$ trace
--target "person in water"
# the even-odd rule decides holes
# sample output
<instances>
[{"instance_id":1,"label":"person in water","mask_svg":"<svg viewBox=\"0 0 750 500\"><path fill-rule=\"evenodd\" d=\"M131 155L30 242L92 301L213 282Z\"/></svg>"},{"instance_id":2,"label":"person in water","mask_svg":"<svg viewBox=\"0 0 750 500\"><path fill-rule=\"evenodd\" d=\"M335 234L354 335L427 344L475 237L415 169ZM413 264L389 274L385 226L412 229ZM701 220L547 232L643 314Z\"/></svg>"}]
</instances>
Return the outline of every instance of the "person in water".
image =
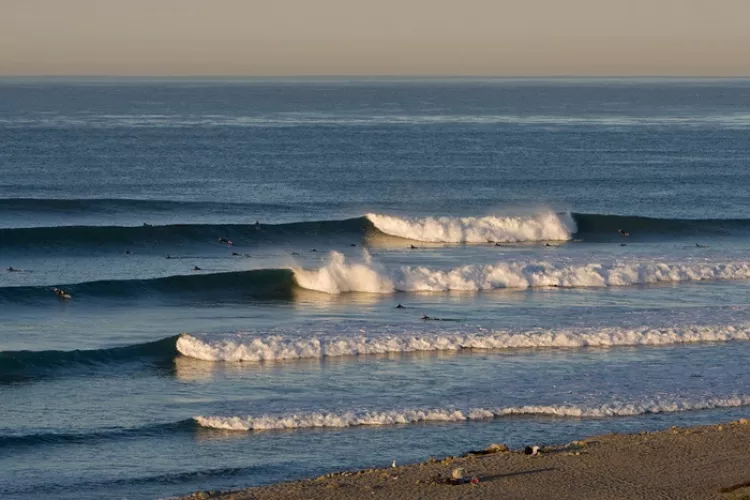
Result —
<instances>
[{"instance_id":1,"label":"person in water","mask_svg":"<svg viewBox=\"0 0 750 500\"><path fill-rule=\"evenodd\" d=\"M405 309L405 305L404 307L403 305L399 303L396 307L396 309Z\"/></svg>"},{"instance_id":2,"label":"person in water","mask_svg":"<svg viewBox=\"0 0 750 500\"><path fill-rule=\"evenodd\" d=\"M63 290L57 288L53 288L53 291L59 299L70 299L71 295Z\"/></svg>"},{"instance_id":3,"label":"person in water","mask_svg":"<svg viewBox=\"0 0 750 500\"><path fill-rule=\"evenodd\" d=\"M621 236L626 237L630 236L630 233L625 231L622 229L618 229L617 231Z\"/></svg>"},{"instance_id":4,"label":"person in water","mask_svg":"<svg viewBox=\"0 0 750 500\"><path fill-rule=\"evenodd\" d=\"M7 268L8 273L9 272L21 272L21 270L20 269L16 269L11 266Z\"/></svg>"},{"instance_id":5,"label":"person in water","mask_svg":"<svg viewBox=\"0 0 750 500\"><path fill-rule=\"evenodd\" d=\"M202 269L196 265L195 267L194 265L193 271L202 271Z\"/></svg>"},{"instance_id":6,"label":"person in water","mask_svg":"<svg viewBox=\"0 0 750 500\"><path fill-rule=\"evenodd\" d=\"M223 244L232 245L232 242L226 238L220 237L219 238L218 236L217 241Z\"/></svg>"}]
</instances>

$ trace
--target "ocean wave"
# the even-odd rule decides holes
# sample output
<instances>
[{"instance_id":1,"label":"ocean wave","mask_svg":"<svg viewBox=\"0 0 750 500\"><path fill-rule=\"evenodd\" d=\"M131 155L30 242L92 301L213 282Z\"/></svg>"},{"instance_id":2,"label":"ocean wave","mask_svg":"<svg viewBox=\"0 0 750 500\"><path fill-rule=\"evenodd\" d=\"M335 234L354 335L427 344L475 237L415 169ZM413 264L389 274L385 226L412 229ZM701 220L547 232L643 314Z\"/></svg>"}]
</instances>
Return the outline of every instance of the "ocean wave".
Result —
<instances>
[{"instance_id":1,"label":"ocean wave","mask_svg":"<svg viewBox=\"0 0 750 500\"><path fill-rule=\"evenodd\" d=\"M361 260L348 259L340 252L331 252L327 262L318 269L293 269L297 284L303 288L331 294L351 292L382 293L421 291L475 291L497 289L522 289L540 287L604 287L687 281L724 280L750 279L750 261L739 261L708 263L704 262L670 262L646 261L574 264L563 262L503 262L485 265L467 265L447 270L433 269L422 266L402 266L398 269L388 270L376 262L365 252Z\"/></svg>"},{"instance_id":2,"label":"ocean wave","mask_svg":"<svg viewBox=\"0 0 750 500\"><path fill-rule=\"evenodd\" d=\"M177 422L164 423L132 428L118 428L76 433L57 433L51 432L14 435L0 435L0 444L3 448L12 447L34 447L46 444L91 444L97 442L133 438L156 437L167 434L171 435L177 432L193 430L195 423L191 418Z\"/></svg>"},{"instance_id":3,"label":"ocean wave","mask_svg":"<svg viewBox=\"0 0 750 500\"><path fill-rule=\"evenodd\" d=\"M307 242L324 240L348 245L355 240L360 240L373 232L407 240L435 243L467 243L472 244L565 241L573 238L596 242L618 241L622 239L618 229L631 233L627 241L690 239L750 234L750 219L664 219L630 216L541 211L526 215L490 215L474 217L425 216L420 217L371 213L361 217L339 220L294 222L277 224L185 224L126 226L65 226L0 228L0 247L5 251L21 250L25 253L53 250L57 253L68 247L79 252L106 249L120 252L129 247L167 248L189 245L218 245L217 238L226 238L239 245L280 244L298 245ZM27 214L32 209L47 215L58 212L63 216L78 213L106 214L121 211L146 210L150 212L198 210L202 213L224 210L236 215L239 205L228 208L224 205L202 204L186 207L180 202L137 200L56 200L0 199L0 214L7 216L17 213Z\"/></svg>"},{"instance_id":4,"label":"ocean wave","mask_svg":"<svg viewBox=\"0 0 750 500\"><path fill-rule=\"evenodd\" d=\"M495 350L541 348L607 348L621 346L659 346L707 342L750 341L750 324L733 325L688 325L680 327L658 328L647 327L635 328L606 327L582 329L536 330L515 332L478 329L472 333L451 332L414 334L405 333L396 335L358 334L347 336L327 336L291 337L283 335L267 335L239 334L217 337L208 337L186 334L180 335L176 342L176 349L182 355L206 361L255 362L397 353L473 350Z\"/></svg>"},{"instance_id":5,"label":"ocean wave","mask_svg":"<svg viewBox=\"0 0 750 500\"><path fill-rule=\"evenodd\" d=\"M65 369L104 366L110 366L118 363L141 362L163 362L170 361L177 355L176 344L178 337L173 336L155 341L120 347L85 350L72 350L68 351L58 350L32 351L28 350L8 351L0 351L0 382L14 382L46 377Z\"/></svg>"},{"instance_id":6,"label":"ocean wave","mask_svg":"<svg viewBox=\"0 0 750 500\"><path fill-rule=\"evenodd\" d=\"M157 247L183 247L187 245L224 245L217 240L222 238L241 246L264 244L279 244L299 242L310 238L329 238L339 236L348 236L347 242L363 236L369 223L363 218L346 220L302 222L282 224L188 224L125 226L61 226L0 229L0 245L5 251L22 250L26 252L36 252L51 248L58 252L65 248L83 251L106 248L119 252L140 246L151 249Z\"/></svg>"},{"instance_id":7,"label":"ocean wave","mask_svg":"<svg viewBox=\"0 0 750 500\"><path fill-rule=\"evenodd\" d=\"M90 300L116 300L155 297L180 300L227 301L240 302L252 299L266 299L291 300L294 288L293 271L286 269L261 269L257 270L201 274L177 275L160 278L124 280L107 280L86 282L74 284L60 284L55 287L63 289L71 295L73 300L85 299ZM12 287L0 287L0 302L19 303L36 303L57 300L50 286L30 286Z\"/></svg>"},{"instance_id":8,"label":"ocean wave","mask_svg":"<svg viewBox=\"0 0 750 500\"><path fill-rule=\"evenodd\" d=\"M721 280L740 280L750 278L750 261L709 262L701 261L674 262L644 261L581 263L534 261L468 265L450 269L436 269L423 266L406 266L390 269L375 261L365 251L362 259L351 259L338 252L331 252L326 262L319 268L263 269L203 274L177 275L159 278L122 280L107 280L55 285L72 295L73 300L93 301L150 298L171 301L200 300L204 302L241 302L251 300L292 300L295 296L295 287L334 295L353 292L384 294L407 292L483 291L501 289L612 287L674 282ZM0 302L34 304L56 300L52 286L0 286Z\"/></svg>"},{"instance_id":9,"label":"ocean wave","mask_svg":"<svg viewBox=\"0 0 750 500\"><path fill-rule=\"evenodd\" d=\"M282 415L242 416L195 416L195 421L202 427L217 429L240 431L255 431L318 428L343 428L348 427L402 425L431 422L444 423L494 419L521 415L569 418L599 418L692 411L722 408L736 408L750 405L750 396L738 395L726 397L715 397L691 400L677 400L657 399L635 403L617 402L596 406L554 405L531 405L491 408L456 409L452 408L392 410L384 411L355 411L294 413Z\"/></svg>"},{"instance_id":10,"label":"ocean wave","mask_svg":"<svg viewBox=\"0 0 750 500\"><path fill-rule=\"evenodd\" d=\"M400 217L370 213L366 216L378 230L386 234L402 238L426 242L445 243L527 242L532 241L569 240L576 231L576 225L571 215L567 213L542 212L531 215L523 216L448 217Z\"/></svg>"}]
</instances>

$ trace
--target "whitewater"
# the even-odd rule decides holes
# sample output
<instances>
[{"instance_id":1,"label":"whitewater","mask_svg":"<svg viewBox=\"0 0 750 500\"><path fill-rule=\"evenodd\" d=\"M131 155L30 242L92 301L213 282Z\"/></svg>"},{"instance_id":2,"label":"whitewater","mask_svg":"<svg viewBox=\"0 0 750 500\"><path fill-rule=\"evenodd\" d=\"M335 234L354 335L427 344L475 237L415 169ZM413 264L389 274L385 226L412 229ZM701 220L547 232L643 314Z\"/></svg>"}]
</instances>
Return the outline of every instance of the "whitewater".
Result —
<instances>
[{"instance_id":1,"label":"whitewater","mask_svg":"<svg viewBox=\"0 0 750 500\"><path fill-rule=\"evenodd\" d=\"M750 341L750 323L735 325L689 325L665 328L642 327L638 328L606 327L591 329L536 330L523 332L493 331L479 328L474 333L457 333L453 332L413 334L406 332L396 335L373 332L365 335L356 333L344 336L333 335L298 338L276 334L262 335L242 332L216 336L181 334L176 342L177 351L184 356L207 361L250 362L292 360L308 358L319 359L330 357L440 351L526 349L537 348L608 348L620 346L659 346L707 342Z\"/></svg>"},{"instance_id":2,"label":"whitewater","mask_svg":"<svg viewBox=\"0 0 750 500\"><path fill-rule=\"evenodd\" d=\"M386 294L401 291L405 292L474 291L509 288L516 289L543 287L607 287L670 282L718 280L737 280L750 278L750 261L718 262L676 262L642 261L575 263L545 261L519 262L503 262L482 265L470 264L447 270L435 269L424 266L401 266L396 269L388 269L376 261L365 250L360 260L352 259L339 252L330 252L326 263L318 269L292 268L297 284L303 288L333 294L352 292L361 292Z\"/></svg>"}]
</instances>

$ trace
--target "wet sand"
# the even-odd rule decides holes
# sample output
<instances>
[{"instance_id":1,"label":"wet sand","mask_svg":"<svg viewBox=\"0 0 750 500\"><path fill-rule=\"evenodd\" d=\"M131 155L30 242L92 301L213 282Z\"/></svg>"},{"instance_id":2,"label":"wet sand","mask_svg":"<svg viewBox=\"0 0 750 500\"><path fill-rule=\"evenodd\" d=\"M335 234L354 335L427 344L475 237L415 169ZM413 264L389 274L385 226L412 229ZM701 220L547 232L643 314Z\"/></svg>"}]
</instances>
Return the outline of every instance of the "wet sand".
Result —
<instances>
[{"instance_id":1,"label":"wet sand","mask_svg":"<svg viewBox=\"0 0 750 500\"><path fill-rule=\"evenodd\" d=\"M186 498L234 500L320 499L343 500L369 498L386 498L390 500L423 499L554 499L558 500L599 499L699 499L750 500L750 422L744 419L727 424L688 428L675 428L658 432L631 434L613 434L589 438L562 446L544 447L535 455L524 454L524 450L503 451L501 446L485 454L473 453L392 468L333 473L314 479L283 483L231 492L198 492ZM458 468L464 468L464 480L451 485L451 473ZM478 483L470 483L476 476Z\"/></svg>"}]
</instances>

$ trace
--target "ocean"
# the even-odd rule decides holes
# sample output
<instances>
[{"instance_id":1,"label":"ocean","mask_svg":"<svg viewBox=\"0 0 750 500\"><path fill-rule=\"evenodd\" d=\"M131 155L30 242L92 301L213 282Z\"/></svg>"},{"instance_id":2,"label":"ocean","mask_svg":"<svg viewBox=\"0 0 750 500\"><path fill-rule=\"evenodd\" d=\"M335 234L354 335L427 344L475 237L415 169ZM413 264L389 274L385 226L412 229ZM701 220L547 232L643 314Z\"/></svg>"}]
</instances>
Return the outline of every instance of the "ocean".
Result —
<instances>
[{"instance_id":1,"label":"ocean","mask_svg":"<svg viewBox=\"0 0 750 500\"><path fill-rule=\"evenodd\" d=\"M723 422L748 416L750 392L750 80L577 79L338 79L293 80L4 79L0 85L0 496L5 499L156 499L208 489L226 489L308 477L338 470L407 463L502 443L510 445L557 444L591 435Z\"/></svg>"}]
</instances>

